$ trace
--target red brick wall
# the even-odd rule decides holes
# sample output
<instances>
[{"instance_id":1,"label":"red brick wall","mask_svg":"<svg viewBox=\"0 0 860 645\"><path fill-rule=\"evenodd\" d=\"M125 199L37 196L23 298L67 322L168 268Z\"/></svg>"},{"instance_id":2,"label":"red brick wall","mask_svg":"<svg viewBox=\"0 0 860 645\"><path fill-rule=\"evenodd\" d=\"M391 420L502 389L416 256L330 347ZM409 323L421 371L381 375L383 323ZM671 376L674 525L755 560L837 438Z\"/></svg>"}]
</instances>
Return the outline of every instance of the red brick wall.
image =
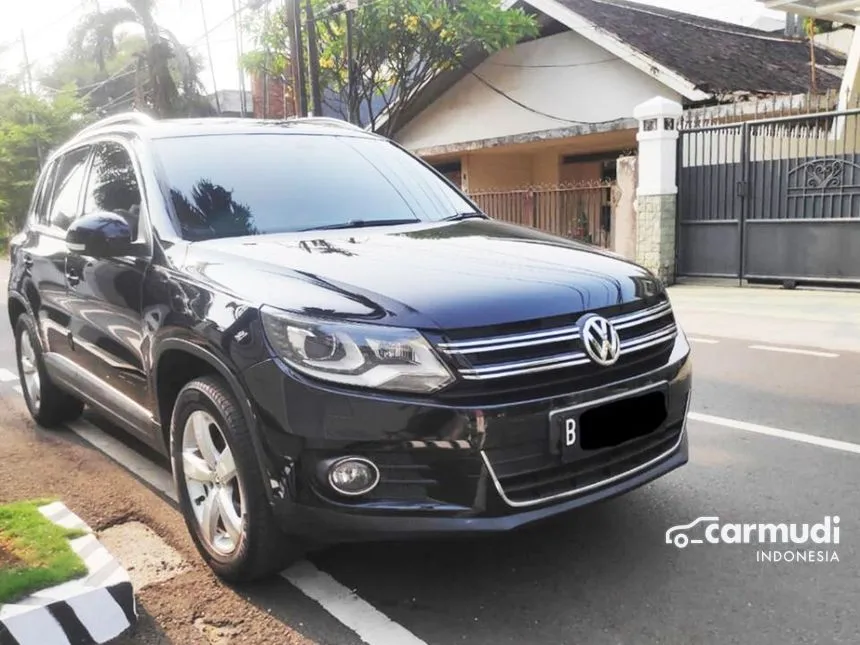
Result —
<instances>
[{"instance_id":1,"label":"red brick wall","mask_svg":"<svg viewBox=\"0 0 860 645\"><path fill-rule=\"evenodd\" d=\"M254 75L252 88L254 117L259 118L286 119L296 115L293 104L291 88L280 79L269 77L268 82L268 106L265 110L264 93L264 80L262 75Z\"/></svg>"}]
</instances>

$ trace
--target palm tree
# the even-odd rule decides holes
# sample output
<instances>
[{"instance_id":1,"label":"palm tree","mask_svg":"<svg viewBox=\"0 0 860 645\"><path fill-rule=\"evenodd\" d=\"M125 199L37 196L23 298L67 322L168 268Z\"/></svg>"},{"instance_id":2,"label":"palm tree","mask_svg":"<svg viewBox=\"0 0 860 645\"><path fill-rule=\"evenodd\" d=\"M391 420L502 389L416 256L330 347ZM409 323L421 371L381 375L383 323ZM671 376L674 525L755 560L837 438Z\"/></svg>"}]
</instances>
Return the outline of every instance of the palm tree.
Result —
<instances>
[{"instance_id":1,"label":"palm tree","mask_svg":"<svg viewBox=\"0 0 860 645\"><path fill-rule=\"evenodd\" d=\"M126 0L127 6L95 12L85 16L73 34L72 47L81 50L89 47L96 52L96 61L102 74L106 72L106 60L117 53L117 30L124 25L136 25L142 28L146 47L138 56L138 69L148 85L145 100L159 116L170 116L183 111L180 99L180 87L184 97L194 103L199 97L201 85L199 79L200 66L193 58L189 50L168 30L158 25L154 16L156 0ZM172 73L172 66L176 71L179 81L178 85ZM142 89L140 82L137 88Z\"/></svg>"}]
</instances>

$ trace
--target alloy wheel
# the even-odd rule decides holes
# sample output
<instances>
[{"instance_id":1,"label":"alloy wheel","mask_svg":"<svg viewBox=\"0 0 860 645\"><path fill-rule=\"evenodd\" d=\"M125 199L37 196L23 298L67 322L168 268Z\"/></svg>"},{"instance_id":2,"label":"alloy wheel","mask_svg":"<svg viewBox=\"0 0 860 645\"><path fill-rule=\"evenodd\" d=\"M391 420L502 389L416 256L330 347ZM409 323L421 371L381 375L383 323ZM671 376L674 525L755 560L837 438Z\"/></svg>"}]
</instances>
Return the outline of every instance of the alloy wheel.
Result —
<instances>
[{"instance_id":1,"label":"alloy wheel","mask_svg":"<svg viewBox=\"0 0 860 645\"><path fill-rule=\"evenodd\" d=\"M232 452L219 425L210 413L202 410L195 410L189 415L184 428L182 454L184 478L194 515L200 527L200 535L212 551L222 556L228 556L234 553L241 543L245 529L245 501L241 483Z\"/></svg>"},{"instance_id":2,"label":"alloy wheel","mask_svg":"<svg viewBox=\"0 0 860 645\"><path fill-rule=\"evenodd\" d=\"M28 332L25 329L21 334L19 345L20 351L21 370L22 384L26 391L31 404L34 411L38 411L41 400L41 383L36 354Z\"/></svg>"}]
</instances>

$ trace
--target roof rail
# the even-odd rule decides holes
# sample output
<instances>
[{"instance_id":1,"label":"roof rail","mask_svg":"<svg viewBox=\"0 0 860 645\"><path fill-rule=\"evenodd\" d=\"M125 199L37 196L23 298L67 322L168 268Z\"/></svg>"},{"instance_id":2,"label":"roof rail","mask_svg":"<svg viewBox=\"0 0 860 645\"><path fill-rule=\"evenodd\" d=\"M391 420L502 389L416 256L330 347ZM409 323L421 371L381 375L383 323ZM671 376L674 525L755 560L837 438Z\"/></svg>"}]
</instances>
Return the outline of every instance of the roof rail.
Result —
<instances>
[{"instance_id":1,"label":"roof rail","mask_svg":"<svg viewBox=\"0 0 860 645\"><path fill-rule=\"evenodd\" d=\"M298 120L325 123L353 130L364 131L364 128L339 118L319 116L308 116L306 117L293 117Z\"/></svg>"},{"instance_id":2,"label":"roof rail","mask_svg":"<svg viewBox=\"0 0 860 645\"><path fill-rule=\"evenodd\" d=\"M126 123L131 124L147 125L156 121L152 117L142 112L136 111L132 111L113 115L106 117L86 127L77 134L79 135L84 134L94 130L100 128L110 125L117 125Z\"/></svg>"}]
</instances>

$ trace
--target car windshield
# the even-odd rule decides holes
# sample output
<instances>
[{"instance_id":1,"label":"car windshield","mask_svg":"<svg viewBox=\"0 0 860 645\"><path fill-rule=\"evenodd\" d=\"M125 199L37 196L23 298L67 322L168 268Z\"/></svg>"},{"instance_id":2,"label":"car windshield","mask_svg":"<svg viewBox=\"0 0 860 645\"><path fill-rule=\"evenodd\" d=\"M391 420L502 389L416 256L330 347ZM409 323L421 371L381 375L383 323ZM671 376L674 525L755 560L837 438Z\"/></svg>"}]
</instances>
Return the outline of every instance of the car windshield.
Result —
<instances>
[{"instance_id":1,"label":"car windshield","mask_svg":"<svg viewBox=\"0 0 860 645\"><path fill-rule=\"evenodd\" d=\"M440 221L465 213L474 213L474 207L444 180L417 160L388 141L361 137L294 134L228 134L157 139L154 143L168 187L173 208L184 239L195 240L320 229L348 228L352 226L391 225L415 221Z\"/></svg>"}]
</instances>

